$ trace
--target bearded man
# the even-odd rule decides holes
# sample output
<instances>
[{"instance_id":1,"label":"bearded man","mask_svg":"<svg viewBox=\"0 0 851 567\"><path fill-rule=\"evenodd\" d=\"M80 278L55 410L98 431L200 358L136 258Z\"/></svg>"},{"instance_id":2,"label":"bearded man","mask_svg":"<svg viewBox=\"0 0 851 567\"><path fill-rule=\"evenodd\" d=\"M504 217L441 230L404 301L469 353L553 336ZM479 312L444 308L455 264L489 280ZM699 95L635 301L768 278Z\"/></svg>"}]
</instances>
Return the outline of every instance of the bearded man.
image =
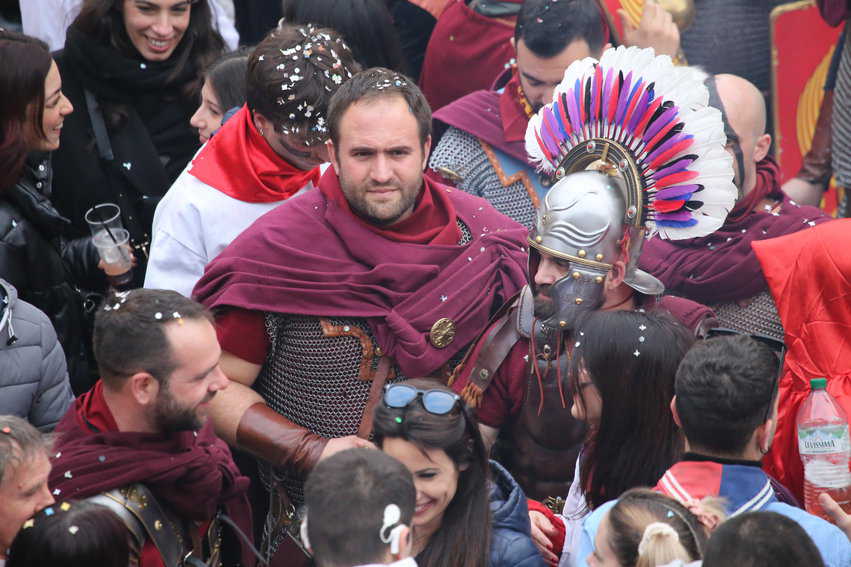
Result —
<instances>
[{"instance_id":1,"label":"bearded man","mask_svg":"<svg viewBox=\"0 0 851 567\"><path fill-rule=\"evenodd\" d=\"M238 470L225 443L217 437L205 419L209 404L229 383L219 367L220 350L209 311L174 291L140 289L108 296L95 317L94 348L101 379L71 407L56 429L59 437L48 483L55 499L87 499L111 508L127 527L135 561L142 567L176 566L189 557L208 565L254 565L254 559L244 542L252 535L250 506L246 494L249 482ZM227 514L238 528L234 529L220 519Z\"/></svg>"},{"instance_id":2,"label":"bearded man","mask_svg":"<svg viewBox=\"0 0 851 567\"><path fill-rule=\"evenodd\" d=\"M495 211L485 201L422 177L431 142L431 112L419 88L403 76L379 67L355 75L334 93L328 110L329 150L332 166L319 181L319 189L282 204L246 230L208 266L194 293L203 303L219 311L219 335L224 352L221 364L232 385L213 401L213 418L220 436L261 458L260 474L272 500L264 534L267 552L274 552L282 542L302 496L303 479L319 460L345 448L369 445L372 410L387 382L448 372L498 308L524 284L525 229Z\"/></svg>"}]
</instances>

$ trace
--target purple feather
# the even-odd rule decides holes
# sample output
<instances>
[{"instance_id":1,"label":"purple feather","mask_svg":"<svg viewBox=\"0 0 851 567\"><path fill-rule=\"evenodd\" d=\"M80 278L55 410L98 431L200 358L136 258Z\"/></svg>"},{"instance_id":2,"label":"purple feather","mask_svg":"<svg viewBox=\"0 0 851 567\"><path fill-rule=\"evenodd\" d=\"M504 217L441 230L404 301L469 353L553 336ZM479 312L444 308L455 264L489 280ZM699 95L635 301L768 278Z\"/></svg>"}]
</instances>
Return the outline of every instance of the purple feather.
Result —
<instances>
[{"instance_id":1,"label":"purple feather","mask_svg":"<svg viewBox=\"0 0 851 567\"><path fill-rule=\"evenodd\" d=\"M660 190L655 193L655 198L663 200L688 200L694 192L698 191L701 187L697 184L689 184L685 185L680 185L668 187Z\"/></svg>"},{"instance_id":2,"label":"purple feather","mask_svg":"<svg viewBox=\"0 0 851 567\"><path fill-rule=\"evenodd\" d=\"M665 111L647 127L643 136L643 140L647 143L666 125L672 120L676 118L679 109L675 106L673 106Z\"/></svg>"},{"instance_id":3,"label":"purple feather","mask_svg":"<svg viewBox=\"0 0 851 567\"><path fill-rule=\"evenodd\" d=\"M691 212L687 210L678 210L678 211L667 213L662 213L656 212L654 217L657 221L661 220L679 222L683 222L694 218Z\"/></svg>"},{"instance_id":4,"label":"purple feather","mask_svg":"<svg viewBox=\"0 0 851 567\"><path fill-rule=\"evenodd\" d=\"M558 142L554 137L554 132L552 129L552 118L550 109L548 106L543 108L543 120L548 123L549 127L542 127L540 130L541 137L546 145L548 150L552 156L558 156L560 153Z\"/></svg>"},{"instance_id":5,"label":"purple feather","mask_svg":"<svg viewBox=\"0 0 851 567\"><path fill-rule=\"evenodd\" d=\"M627 110L631 92L630 89L632 81L632 70L627 75L620 90L618 104L615 119L615 124L621 125L626 111Z\"/></svg>"},{"instance_id":6,"label":"purple feather","mask_svg":"<svg viewBox=\"0 0 851 567\"><path fill-rule=\"evenodd\" d=\"M579 95L581 87L579 79L577 79L574 86L573 91L568 93L568 97L571 124L574 132L577 133L580 131L582 126L581 121L581 117L579 109Z\"/></svg>"},{"instance_id":7,"label":"purple feather","mask_svg":"<svg viewBox=\"0 0 851 567\"><path fill-rule=\"evenodd\" d=\"M609 109L611 104L610 97L613 86L612 82L613 74L613 69L609 68L606 74L604 84L602 100L603 100L603 109L601 113L605 123L608 123L608 119Z\"/></svg>"},{"instance_id":8,"label":"purple feather","mask_svg":"<svg viewBox=\"0 0 851 567\"><path fill-rule=\"evenodd\" d=\"M636 127L646 112L648 108L655 98L652 85L648 85L634 110L628 126L629 133L633 133Z\"/></svg>"},{"instance_id":9,"label":"purple feather","mask_svg":"<svg viewBox=\"0 0 851 567\"><path fill-rule=\"evenodd\" d=\"M556 144L558 145L562 138L559 138L559 134L561 131L557 123L552 107L546 105L543 116L550 128L550 131L555 138ZM560 152L556 152L555 156L557 154Z\"/></svg>"},{"instance_id":10,"label":"purple feather","mask_svg":"<svg viewBox=\"0 0 851 567\"><path fill-rule=\"evenodd\" d=\"M648 155L645 161L649 163L653 161L658 155L660 155L672 147L677 143L685 139L693 138L693 135L682 134L678 134L671 137L663 143L658 145L654 151Z\"/></svg>"}]
</instances>

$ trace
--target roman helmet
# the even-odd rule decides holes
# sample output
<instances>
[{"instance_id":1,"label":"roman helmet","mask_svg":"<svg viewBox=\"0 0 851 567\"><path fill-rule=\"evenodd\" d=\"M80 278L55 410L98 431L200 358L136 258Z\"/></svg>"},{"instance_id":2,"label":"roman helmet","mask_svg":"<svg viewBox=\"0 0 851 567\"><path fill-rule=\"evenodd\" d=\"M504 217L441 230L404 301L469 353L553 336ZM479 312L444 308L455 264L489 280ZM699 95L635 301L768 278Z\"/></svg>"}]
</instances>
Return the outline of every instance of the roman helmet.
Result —
<instances>
[{"instance_id":1,"label":"roman helmet","mask_svg":"<svg viewBox=\"0 0 851 567\"><path fill-rule=\"evenodd\" d=\"M602 303L605 278L617 261L625 265L625 283L640 293L657 296L665 290L661 281L636 267L645 238L685 239L706 236L722 226L737 197L732 157L725 149L726 138L721 112L709 105L709 93L704 83L706 74L694 68L675 67L668 56L655 56L653 50L623 46L605 51L600 60L588 58L572 63L554 92L552 101L531 118L526 134L526 150L551 186L539 209L535 228L530 234L530 281L534 281L541 252L571 262L568 273L552 285L549 292L556 308L554 314L542 322L546 327L568 330L582 312L597 309Z\"/></svg>"}]
</instances>

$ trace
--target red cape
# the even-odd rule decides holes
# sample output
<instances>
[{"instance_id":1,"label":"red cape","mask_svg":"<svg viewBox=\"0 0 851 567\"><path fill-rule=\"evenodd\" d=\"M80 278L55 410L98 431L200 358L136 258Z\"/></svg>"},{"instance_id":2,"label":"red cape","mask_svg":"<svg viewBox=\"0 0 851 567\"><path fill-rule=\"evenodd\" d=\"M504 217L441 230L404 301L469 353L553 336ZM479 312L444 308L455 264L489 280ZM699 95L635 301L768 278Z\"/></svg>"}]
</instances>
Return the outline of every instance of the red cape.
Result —
<instances>
[{"instance_id":1,"label":"red cape","mask_svg":"<svg viewBox=\"0 0 851 567\"><path fill-rule=\"evenodd\" d=\"M287 199L311 181L315 184L319 181L319 167L304 171L289 164L274 151L256 129L247 106L243 106L211 139L200 151L193 161L189 173L204 183L238 200L255 203L277 202Z\"/></svg>"},{"instance_id":2,"label":"red cape","mask_svg":"<svg viewBox=\"0 0 851 567\"><path fill-rule=\"evenodd\" d=\"M188 431L167 435L118 431L115 421L103 397L103 384L99 381L90 391L79 397L56 428L59 437L49 479L50 488L61 500L85 498L135 483L144 483L163 504L168 506L181 517L202 522L211 521L220 505L248 536L252 535L251 512L247 497L249 479L241 474L233 461L227 444L216 436L209 422L198 432ZM242 556L245 565L254 565L253 555L243 545Z\"/></svg>"},{"instance_id":3,"label":"red cape","mask_svg":"<svg viewBox=\"0 0 851 567\"><path fill-rule=\"evenodd\" d=\"M368 225L339 202L339 182L332 168L320 180L320 191L309 192L287 202L260 218L210 263L194 291L195 297L210 308L226 306L265 312L325 317L354 317L367 319L380 347L399 364L406 376L428 376L468 344L486 324L492 309L516 293L526 281L526 229L496 211L484 200L426 179L416 215L429 202L431 211L413 233L422 235L411 239L410 226L397 237L397 226L381 229ZM430 328L440 318L450 318L456 325L456 338L445 348L435 348L429 341ZM443 243L437 238L454 231L456 215L468 227L472 235L471 244Z\"/></svg>"},{"instance_id":4,"label":"red cape","mask_svg":"<svg viewBox=\"0 0 851 567\"><path fill-rule=\"evenodd\" d=\"M847 244L851 238L851 220L843 219L824 224L807 231L752 244L760 262L783 325L787 350L783 375L780 383L778 424L772 449L763 460L764 467L803 501L803 469L798 450L796 431L796 416L798 409L810 392L809 379L819 377L828 377L827 390L846 412L851 416L851 281L851 248Z\"/></svg>"}]
</instances>

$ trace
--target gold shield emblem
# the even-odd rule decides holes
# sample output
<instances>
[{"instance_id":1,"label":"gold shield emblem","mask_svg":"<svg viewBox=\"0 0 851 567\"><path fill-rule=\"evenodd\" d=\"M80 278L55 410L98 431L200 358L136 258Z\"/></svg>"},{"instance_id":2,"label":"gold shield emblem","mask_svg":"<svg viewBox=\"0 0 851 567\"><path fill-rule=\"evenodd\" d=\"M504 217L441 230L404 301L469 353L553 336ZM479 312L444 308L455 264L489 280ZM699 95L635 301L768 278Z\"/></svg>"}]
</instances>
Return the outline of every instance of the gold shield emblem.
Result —
<instances>
[{"instance_id":1,"label":"gold shield emblem","mask_svg":"<svg viewBox=\"0 0 851 567\"><path fill-rule=\"evenodd\" d=\"M432 345L437 348L444 348L450 344L454 339L456 334L456 325L450 318L439 318L432 326L429 333L429 339Z\"/></svg>"}]
</instances>

